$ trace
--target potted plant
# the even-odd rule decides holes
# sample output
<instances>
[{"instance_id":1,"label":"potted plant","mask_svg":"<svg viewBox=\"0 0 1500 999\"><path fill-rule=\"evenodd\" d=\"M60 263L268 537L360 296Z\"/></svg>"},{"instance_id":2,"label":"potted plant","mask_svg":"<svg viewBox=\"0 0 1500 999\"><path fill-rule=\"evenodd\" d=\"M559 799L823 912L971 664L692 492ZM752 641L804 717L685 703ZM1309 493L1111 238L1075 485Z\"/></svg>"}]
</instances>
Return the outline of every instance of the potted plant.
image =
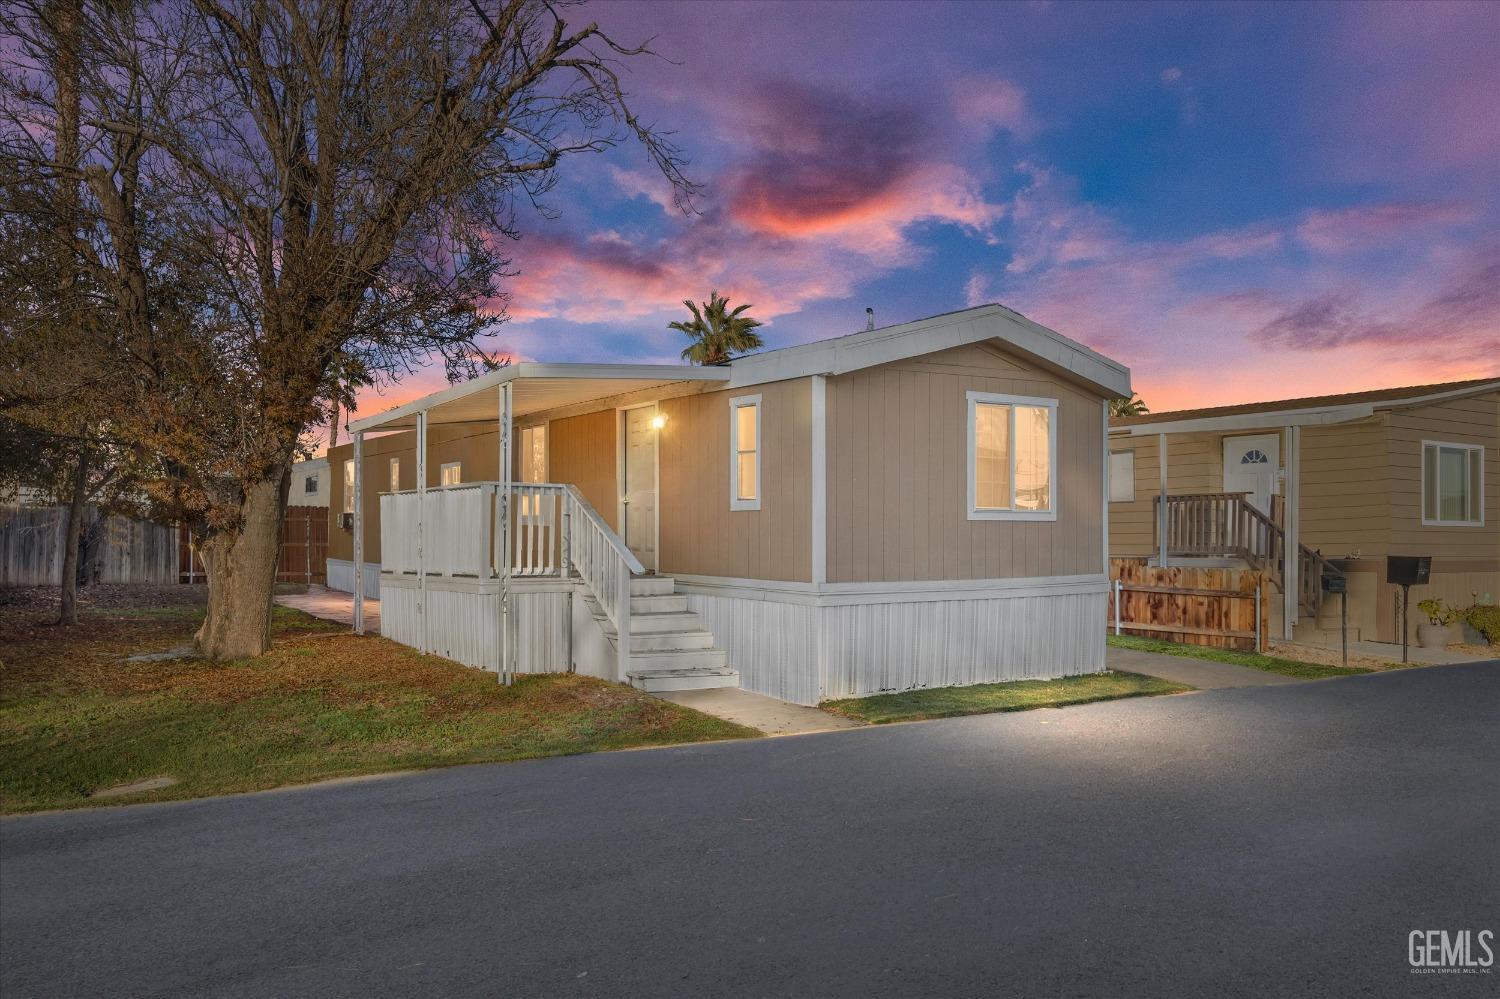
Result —
<instances>
[{"instance_id":1,"label":"potted plant","mask_svg":"<svg viewBox=\"0 0 1500 999\"><path fill-rule=\"evenodd\" d=\"M1417 631L1418 644L1422 647L1439 649L1454 641L1451 626L1458 617L1458 612L1448 606L1442 597L1419 601L1418 609L1427 616L1429 623L1419 625Z\"/></svg>"}]
</instances>

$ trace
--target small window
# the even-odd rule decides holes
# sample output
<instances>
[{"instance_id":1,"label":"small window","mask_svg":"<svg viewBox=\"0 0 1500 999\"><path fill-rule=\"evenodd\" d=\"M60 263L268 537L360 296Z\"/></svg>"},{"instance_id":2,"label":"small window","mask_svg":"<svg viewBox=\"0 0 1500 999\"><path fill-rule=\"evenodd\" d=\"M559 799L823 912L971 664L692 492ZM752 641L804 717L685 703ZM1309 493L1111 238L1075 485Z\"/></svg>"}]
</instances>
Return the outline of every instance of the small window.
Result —
<instances>
[{"instance_id":1,"label":"small window","mask_svg":"<svg viewBox=\"0 0 1500 999\"><path fill-rule=\"evenodd\" d=\"M445 487L460 484L462 480L462 462L448 462L440 465L440 485Z\"/></svg>"},{"instance_id":2,"label":"small window","mask_svg":"<svg viewBox=\"0 0 1500 999\"><path fill-rule=\"evenodd\" d=\"M1109 502L1133 502L1135 498L1135 452L1131 450L1111 452L1109 456Z\"/></svg>"},{"instance_id":3,"label":"small window","mask_svg":"<svg viewBox=\"0 0 1500 999\"><path fill-rule=\"evenodd\" d=\"M525 428L520 431L520 474L522 483L545 483L547 479L547 426L544 424Z\"/></svg>"},{"instance_id":4,"label":"small window","mask_svg":"<svg viewBox=\"0 0 1500 999\"><path fill-rule=\"evenodd\" d=\"M730 401L730 510L760 510L761 470L760 454L761 426L760 421L761 395L734 397Z\"/></svg>"},{"instance_id":5,"label":"small window","mask_svg":"<svg viewBox=\"0 0 1500 999\"><path fill-rule=\"evenodd\" d=\"M1483 446L1424 441L1422 445L1422 523L1426 526L1483 526Z\"/></svg>"},{"instance_id":6,"label":"small window","mask_svg":"<svg viewBox=\"0 0 1500 999\"><path fill-rule=\"evenodd\" d=\"M316 494L318 490L318 476L314 475L307 475L304 480L304 494Z\"/></svg>"},{"instance_id":7,"label":"small window","mask_svg":"<svg viewBox=\"0 0 1500 999\"><path fill-rule=\"evenodd\" d=\"M1056 520L1056 400L996 395L987 393L968 392L968 425L969 519Z\"/></svg>"},{"instance_id":8,"label":"small window","mask_svg":"<svg viewBox=\"0 0 1500 999\"><path fill-rule=\"evenodd\" d=\"M342 512L350 514L354 513L355 471L355 463L351 460L346 460L343 467L344 475L344 483Z\"/></svg>"},{"instance_id":9,"label":"small window","mask_svg":"<svg viewBox=\"0 0 1500 999\"><path fill-rule=\"evenodd\" d=\"M389 461L389 492L400 492L400 458L391 458Z\"/></svg>"}]
</instances>

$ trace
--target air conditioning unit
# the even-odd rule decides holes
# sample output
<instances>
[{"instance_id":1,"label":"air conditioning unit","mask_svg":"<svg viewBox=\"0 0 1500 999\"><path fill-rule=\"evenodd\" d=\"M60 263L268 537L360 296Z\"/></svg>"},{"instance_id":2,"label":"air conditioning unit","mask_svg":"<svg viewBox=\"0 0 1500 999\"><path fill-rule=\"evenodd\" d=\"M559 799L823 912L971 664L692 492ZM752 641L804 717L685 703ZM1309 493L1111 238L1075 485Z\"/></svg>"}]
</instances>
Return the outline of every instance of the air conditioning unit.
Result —
<instances>
[{"instance_id":1,"label":"air conditioning unit","mask_svg":"<svg viewBox=\"0 0 1500 999\"><path fill-rule=\"evenodd\" d=\"M354 516L352 512L346 512L339 515L338 523L340 528L347 531L352 531L353 527Z\"/></svg>"}]
</instances>

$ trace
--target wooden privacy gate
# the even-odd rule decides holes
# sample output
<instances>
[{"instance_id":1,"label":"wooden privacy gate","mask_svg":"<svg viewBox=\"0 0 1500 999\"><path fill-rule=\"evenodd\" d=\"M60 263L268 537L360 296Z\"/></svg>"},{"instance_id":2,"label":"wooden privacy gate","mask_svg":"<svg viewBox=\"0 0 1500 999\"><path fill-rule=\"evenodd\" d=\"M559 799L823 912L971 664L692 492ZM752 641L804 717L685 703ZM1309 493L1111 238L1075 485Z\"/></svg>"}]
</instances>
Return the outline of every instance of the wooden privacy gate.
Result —
<instances>
[{"instance_id":1,"label":"wooden privacy gate","mask_svg":"<svg viewBox=\"0 0 1500 999\"><path fill-rule=\"evenodd\" d=\"M1269 638L1270 592L1265 574L1246 570L1150 566L1136 559L1112 559L1108 626L1114 634L1131 634L1188 644L1247 651L1262 650Z\"/></svg>"},{"instance_id":2,"label":"wooden privacy gate","mask_svg":"<svg viewBox=\"0 0 1500 999\"><path fill-rule=\"evenodd\" d=\"M326 507L302 506L288 506L282 521L281 542L276 581L326 585L328 511ZM186 525L179 525L179 582L206 582L206 570Z\"/></svg>"}]
</instances>

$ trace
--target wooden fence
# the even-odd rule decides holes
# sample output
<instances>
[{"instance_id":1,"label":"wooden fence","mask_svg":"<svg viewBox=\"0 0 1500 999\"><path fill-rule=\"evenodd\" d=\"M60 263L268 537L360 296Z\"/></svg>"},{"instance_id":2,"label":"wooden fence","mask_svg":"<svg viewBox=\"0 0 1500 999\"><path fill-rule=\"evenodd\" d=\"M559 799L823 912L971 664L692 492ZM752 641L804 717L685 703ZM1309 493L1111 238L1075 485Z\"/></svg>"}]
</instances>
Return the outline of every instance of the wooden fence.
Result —
<instances>
[{"instance_id":1,"label":"wooden fence","mask_svg":"<svg viewBox=\"0 0 1500 999\"><path fill-rule=\"evenodd\" d=\"M176 531L170 526L113 516L101 516L95 507L86 508L80 548L80 578L86 582L117 583L175 583L178 557ZM65 546L68 508L62 506L0 508L0 585L60 585Z\"/></svg>"},{"instance_id":2,"label":"wooden fence","mask_svg":"<svg viewBox=\"0 0 1500 999\"><path fill-rule=\"evenodd\" d=\"M283 517L280 553L276 578L278 582L326 584L328 511L326 507L288 506ZM179 527L179 550L178 575L181 582L206 583L206 571L186 524Z\"/></svg>"},{"instance_id":3,"label":"wooden fence","mask_svg":"<svg viewBox=\"0 0 1500 999\"><path fill-rule=\"evenodd\" d=\"M1269 638L1270 587L1264 574L1247 570L1148 566L1142 559L1112 559L1111 564L1111 588L1107 623L1110 631L1182 643L1247 651L1263 649Z\"/></svg>"}]
</instances>

